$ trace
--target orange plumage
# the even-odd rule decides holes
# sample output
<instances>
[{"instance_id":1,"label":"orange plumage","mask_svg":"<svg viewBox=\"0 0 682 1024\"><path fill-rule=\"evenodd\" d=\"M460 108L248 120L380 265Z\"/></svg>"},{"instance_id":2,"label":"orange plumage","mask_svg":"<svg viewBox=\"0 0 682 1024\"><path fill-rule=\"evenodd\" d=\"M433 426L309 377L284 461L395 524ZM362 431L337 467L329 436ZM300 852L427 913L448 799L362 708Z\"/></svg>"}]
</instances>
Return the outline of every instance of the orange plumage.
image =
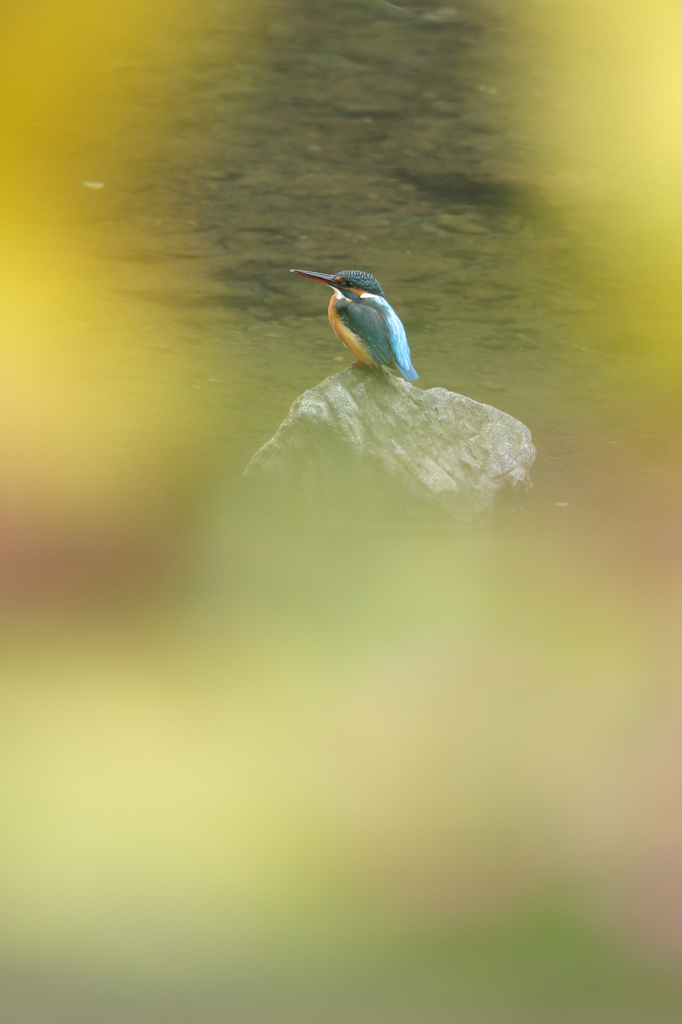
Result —
<instances>
[{"instance_id":1,"label":"orange plumage","mask_svg":"<svg viewBox=\"0 0 682 1024\"><path fill-rule=\"evenodd\" d=\"M350 330L341 320L335 308L338 296L334 292L331 297L328 309L329 321L336 335L361 364L372 366L380 365L371 357L367 348L361 338Z\"/></svg>"}]
</instances>

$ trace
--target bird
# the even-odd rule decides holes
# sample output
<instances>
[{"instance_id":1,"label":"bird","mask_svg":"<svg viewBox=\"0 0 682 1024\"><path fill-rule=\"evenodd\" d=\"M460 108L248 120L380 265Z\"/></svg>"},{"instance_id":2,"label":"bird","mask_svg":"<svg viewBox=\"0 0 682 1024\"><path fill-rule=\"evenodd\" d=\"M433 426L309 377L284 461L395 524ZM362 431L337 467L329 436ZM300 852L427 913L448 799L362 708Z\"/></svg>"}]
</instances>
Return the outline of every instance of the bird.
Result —
<instances>
[{"instance_id":1,"label":"bird","mask_svg":"<svg viewBox=\"0 0 682 1024\"><path fill-rule=\"evenodd\" d=\"M396 313L385 299L383 290L377 279L368 272L355 270L343 271L333 275L301 270L290 270L294 274L326 284L334 290L328 308L329 321L336 335L357 359L356 365L375 367L382 365L397 368L407 381L414 382L419 378L412 365L409 346L404 326Z\"/></svg>"}]
</instances>

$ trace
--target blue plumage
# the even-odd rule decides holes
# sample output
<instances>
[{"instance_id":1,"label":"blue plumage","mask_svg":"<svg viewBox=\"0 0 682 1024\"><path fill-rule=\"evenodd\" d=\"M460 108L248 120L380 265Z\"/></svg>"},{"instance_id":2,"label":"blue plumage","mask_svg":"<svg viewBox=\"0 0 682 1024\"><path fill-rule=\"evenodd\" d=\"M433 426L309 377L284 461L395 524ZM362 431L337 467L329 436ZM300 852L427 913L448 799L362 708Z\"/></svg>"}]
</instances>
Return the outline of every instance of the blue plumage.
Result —
<instances>
[{"instance_id":1,"label":"blue plumage","mask_svg":"<svg viewBox=\"0 0 682 1024\"><path fill-rule=\"evenodd\" d=\"M329 308L329 318L335 332L343 343L357 356L359 363L385 365L397 368L406 380L412 382L417 380L418 376L411 363L409 346L404 327L398 316L386 300L379 282L369 273L362 271L345 271L330 275L294 270L297 274L328 284L334 291Z\"/></svg>"},{"instance_id":2,"label":"blue plumage","mask_svg":"<svg viewBox=\"0 0 682 1024\"><path fill-rule=\"evenodd\" d=\"M380 307L380 312L383 316L388 329L390 349L396 366L407 380L413 382L419 378L411 363L410 350L405 330L401 321L389 303L382 296L373 296L372 299L361 300L370 305L376 305Z\"/></svg>"},{"instance_id":3,"label":"blue plumage","mask_svg":"<svg viewBox=\"0 0 682 1024\"><path fill-rule=\"evenodd\" d=\"M345 298L337 299L335 306L336 313L354 335L360 338L365 345L370 355L376 363L389 366L396 366L409 382L419 378L411 364L409 346L404 328L396 313L384 298L378 295L366 298Z\"/></svg>"}]
</instances>

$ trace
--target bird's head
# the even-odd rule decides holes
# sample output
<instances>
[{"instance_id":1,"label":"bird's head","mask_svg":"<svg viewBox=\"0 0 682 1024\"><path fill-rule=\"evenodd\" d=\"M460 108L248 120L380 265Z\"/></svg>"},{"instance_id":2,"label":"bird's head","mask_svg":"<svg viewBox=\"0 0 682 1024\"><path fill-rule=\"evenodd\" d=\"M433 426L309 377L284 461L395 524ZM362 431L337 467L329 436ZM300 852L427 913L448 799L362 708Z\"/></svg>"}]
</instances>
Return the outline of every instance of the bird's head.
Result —
<instances>
[{"instance_id":1,"label":"bird's head","mask_svg":"<svg viewBox=\"0 0 682 1024\"><path fill-rule=\"evenodd\" d=\"M380 284L374 276L364 271L352 270L343 271L333 275L324 274L299 270L292 270L291 272L326 284L343 294L348 298L353 298L365 293L381 296L384 294Z\"/></svg>"}]
</instances>

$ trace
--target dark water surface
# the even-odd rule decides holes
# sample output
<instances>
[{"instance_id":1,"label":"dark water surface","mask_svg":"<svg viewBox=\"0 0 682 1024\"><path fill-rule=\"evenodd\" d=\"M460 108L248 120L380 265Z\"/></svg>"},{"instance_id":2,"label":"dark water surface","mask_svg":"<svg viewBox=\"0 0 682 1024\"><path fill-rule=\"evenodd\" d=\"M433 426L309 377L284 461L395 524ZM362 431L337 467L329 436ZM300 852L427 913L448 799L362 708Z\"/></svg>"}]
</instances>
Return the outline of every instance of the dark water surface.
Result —
<instances>
[{"instance_id":1,"label":"dark water surface","mask_svg":"<svg viewBox=\"0 0 682 1024\"><path fill-rule=\"evenodd\" d=\"M273 433L295 396L347 362L325 320L326 290L288 276L290 265L332 272L350 266L373 271L405 322L423 387L442 386L503 408L529 425L538 441L535 515L561 501L573 508L563 517L592 513L614 496L624 475L623 445L643 473L654 436L668 433L679 381L661 374L660 362L610 316L627 285L609 259L609 238L565 199L564 206L546 186L535 153L543 148L542 97L551 87L551 69L518 13L502 4L410 8L365 2L343 5L289 3L263 9L244 53L234 49L240 26L230 5L199 7L186 26L186 67L120 68L118 74L136 77L149 111L129 111L132 156L123 168L115 146L88 155L92 174L112 181L100 192L82 194L79 207L108 279L154 306L191 346L196 386L218 394L225 385L244 401L225 441L239 466ZM216 408L212 434L220 433L220 408ZM145 151L145 133L155 144Z\"/></svg>"}]
</instances>

